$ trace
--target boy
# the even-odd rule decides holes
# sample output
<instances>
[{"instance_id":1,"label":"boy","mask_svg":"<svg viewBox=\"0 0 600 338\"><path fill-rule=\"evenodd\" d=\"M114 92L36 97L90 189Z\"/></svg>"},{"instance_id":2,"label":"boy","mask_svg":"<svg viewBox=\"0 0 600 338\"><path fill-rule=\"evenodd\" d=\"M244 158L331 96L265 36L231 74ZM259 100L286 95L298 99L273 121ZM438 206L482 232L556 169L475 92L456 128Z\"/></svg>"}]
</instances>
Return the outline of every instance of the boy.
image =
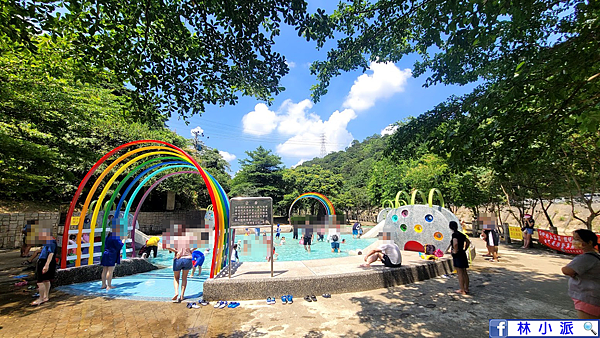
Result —
<instances>
[{"instance_id":1,"label":"boy","mask_svg":"<svg viewBox=\"0 0 600 338\"><path fill-rule=\"evenodd\" d=\"M193 269L192 267L191 277L193 277L195 272L195 269L198 268L198 276L201 276L202 266L205 260L205 256L209 254L210 250L208 247L203 253L198 250L193 251L192 253Z\"/></svg>"},{"instance_id":2,"label":"boy","mask_svg":"<svg viewBox=\"0 0 600 338\"><path fill-rule=\"evenodd\" d=\"M337 234L333 234L330 238L331 246L331 250L332 254L333 252L337 253L341 252L340 248L339 237Z\"/></svg>"}]
</instances>

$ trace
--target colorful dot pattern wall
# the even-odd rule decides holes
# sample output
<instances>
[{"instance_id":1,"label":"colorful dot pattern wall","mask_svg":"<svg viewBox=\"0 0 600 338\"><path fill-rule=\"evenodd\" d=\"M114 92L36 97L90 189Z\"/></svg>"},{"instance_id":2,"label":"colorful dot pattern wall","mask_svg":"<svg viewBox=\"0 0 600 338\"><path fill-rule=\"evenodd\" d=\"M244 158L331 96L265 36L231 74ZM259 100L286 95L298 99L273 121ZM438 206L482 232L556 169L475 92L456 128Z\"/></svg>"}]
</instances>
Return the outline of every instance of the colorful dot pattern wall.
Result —
<instances>
[{"instance_id":1,"label":"colorful dot pattern wall","mask_svg":"<svg viewBox=\"0 0 600 338\"><path fill-rule=\"evenodd\" d=\"M391 232L391 239L399 246L401 250L418 251L423 251L423 245L430 244L443 251L448 247L451 241L452 232L449 228L449 222L454 221L458 223L460 231L461 227L458 218L451 212L443 207L434 205L430 207L427 205L406 205L399 208L389 210L386 216L383 232Z\"/></svg>"}]
</instances>

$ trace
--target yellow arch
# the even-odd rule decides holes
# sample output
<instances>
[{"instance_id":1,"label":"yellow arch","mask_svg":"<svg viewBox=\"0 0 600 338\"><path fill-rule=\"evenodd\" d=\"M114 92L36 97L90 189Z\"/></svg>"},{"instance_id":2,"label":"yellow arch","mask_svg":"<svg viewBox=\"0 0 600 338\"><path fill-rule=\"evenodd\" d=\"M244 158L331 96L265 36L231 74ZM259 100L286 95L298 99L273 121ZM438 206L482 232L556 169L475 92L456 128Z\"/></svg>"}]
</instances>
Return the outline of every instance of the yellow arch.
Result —
<instances>
[{"instance_id":1,"label":"yellow arch","mask_svg":"<svg viewBox=\"0 0 600 338\"><path fill-rule=\"evenodd\" d=\"M81 215L86 215L90 203L96 190L104 178L112 169L126 158L133 154L148 150L170 150L168 151L159 151L147 153L137 157L129 163L145 157L157 154L165 154L174 155L183 159L188 162L190 161L178 151L168 147L158 146L150 146L132 150L121 156L108 166L96 180L89 192L81 211ZM90 237L90 247L89 249L90 259L88 264L93 265L93 246L95 234L95 229L97 217L97 211L95 211L92 221L90 225L91 230ZM80 217L78 226L77 243L81 243L81 239L84 220L84 217ZM78 246L77 251L77 258L75 262L75 266L80 266L81 262L81 246ZM95 210L99 210L102 200L96 200ZM106 185L102 194L105 194L112 182Z\"/></svg>"},{"instance_id":2,"label":"yellow arch","mask_svg":"<svg viewBox=\"0 0 600 338\"><path fill-rule=\"evenodd\" d=\"M385 200L383 203L382 207L385 209L386 207L386 203L390 205L390 208L395 208L394 203L392 200Z\"/></svg>"},{"instance_id":3,"label":"yellow arch","mask_svg":"<svg viewBox=\"0 0 600 338\"><path fill-rule=\"evenodd\" d=\"M410 200L410 195L409 197L408 193L403 190L401 190L396 194L395 201L395 208L398 208L403 205L407 205L409 200ZM400 199L401 194L404 199ZM402 202L403 204L400 203Z\"/></svg>"},{"instance_id":4,"label":"yellow arch","mask_svg":"<svg viewBox=\"0 0 600 338\"><path fill-rule=\"evenodd\" d=\"M416 198L417 194L418 193L421 198L423 203L427 203L427 201L424 193L421 191L417 189L413 189L412 191L411 200L411 205L414 205L415 203Z\"/></svg>"},{"instance_id":5,"label":"yellow arch","mask_svg":"<svg viewBox=\"0 0 600 338\"><path fill-rule=\"evenodd\" d=\"M433 202L434 194L437 194L438 200L442 203L439 205L443 208L445 206L443 197L441 191L436 188L432 188L429 192L429 196L428 201L429 207L431 207L433 206Z\"/></svg>"}]
</instances>

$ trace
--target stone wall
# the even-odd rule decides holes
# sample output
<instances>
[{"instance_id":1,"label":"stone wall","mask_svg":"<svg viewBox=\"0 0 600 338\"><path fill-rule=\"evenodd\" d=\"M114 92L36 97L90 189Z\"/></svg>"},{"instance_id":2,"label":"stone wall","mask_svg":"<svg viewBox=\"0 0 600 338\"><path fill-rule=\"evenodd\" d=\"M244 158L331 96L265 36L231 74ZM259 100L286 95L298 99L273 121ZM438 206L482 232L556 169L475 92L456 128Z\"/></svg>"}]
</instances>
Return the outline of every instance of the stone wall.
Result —
<instances>
[{"instance_id":1,"label":"stone wall","mask_svg":"<svg viewBox=\"0 0 600 338\"><path fill-rule=\"evenodd\" d=\"M0 249L12 249L21 247L22 243L22 236L21 232L27 221L32 220L50 222L53 230L52 233L58 239L62 235L63 227L59 222L61 216L59 212L41 212L37 213L4 213L0 214ZM190 228L199 228L204 227L204 210L194 210L190 211L152 212L141 212L138 216L139 230L148 234L159 234L168 229L171 222L184 223Z\"/></svg>"},{"instance_id":2,"label":"stone wall","mask_svg":"<svg viewBox=\"0 0 600 338\"><path fill-rule=\"evenodd\" d=\"M56 212L41 212L39 213L4 213L0 214L0 248L7 249L11 249L21 247L22 243L22 230L27 221L31 220L51 222L53 230L53 236L57 235L58 224L60 217L60 213Z\"/></svg>"},{"instance_id":3,"label":"stone wall","mask_svg":"<svg viewBox=\"0 0 600 338\"><path fill-rule=\"evenodd\" d=\"M175 211L153 212L141 212L138 216L139 230L147 234L159 234L169 228L171 222L182 223L191 228L200 228L204 227L204 220L205 210L192 210L190 211Z\"/></svg>"}]
</instances>

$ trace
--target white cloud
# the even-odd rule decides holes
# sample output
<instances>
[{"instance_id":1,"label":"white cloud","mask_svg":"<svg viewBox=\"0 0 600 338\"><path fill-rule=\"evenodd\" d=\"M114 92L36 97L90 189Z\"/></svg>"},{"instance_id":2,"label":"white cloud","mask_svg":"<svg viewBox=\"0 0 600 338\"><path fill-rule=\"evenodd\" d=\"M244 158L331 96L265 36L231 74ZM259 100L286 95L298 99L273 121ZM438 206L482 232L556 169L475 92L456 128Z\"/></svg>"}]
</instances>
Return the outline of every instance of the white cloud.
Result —
<instances>
[{"instance_id":1,"label":"white cloud","mask_svg":"<svg viewBox=\"0 0 600 338\"><path fill-rule=\"evenodd\" d=\"M288 66L291 70L291 68L295 68L296 67L296 63L292 61L285 61L285 62Z\"/></svg>"},{"instance_id":2,"label":"white cloud","mask_svg":"<svg viewBox=\"0 0 600 338\"><path fill-rule=\"evenodd\" d=\"M277 126L277 117L276 113L272 111L263 103L260 103L255 106L254 111L247 114L242 118L243 128L244 132L250 134L258 136L266 135L272 132Z\"/></svg>"},{"instance_id":3,"label":"white cloud","mask_svg":"<svg viewBox=\"0 0 600 338\"><path fill-rule=\"evenodd\" d=\"M308 160L302 159L290 168L292 168L292 169L297 167L298 166L299 166Z\"/></svg>"},{"instance_id":4,"label":"white cloud","mask_svg":"<svg viewBox=\"0 0 600 338\"><path fill-rule=\"evenodd\" d=\"M374 106L377 100L391 97L393 94L404 91L407 79L411 77L412 73L410 69L399 70L392 62L383 63L371 62L369 70L373 72L372 74L362 74L356 79L343 105L344 108L349 108L358 111L365 110Z\"/></svg>"},{"instance_id":5,"label":"white cloud","mask_svg":"<svg viewBox=\"0 0 600 338\"><path fill-rule=\"evenodd\" d=\"M219 151L219 153L223 158L225 161L230 162L236 159L236 156L225 151Z\"/></svg>"},{"instance_id":6,"label":"white cloud","mask_svg":"<svg viewBox=\"0 0 600 338\"><path fill-rule=\"evenodd\" d=\"M388 125L388 126L381 130L381 136L390 135L394 133L398 128L398 126L396 125Z\"/></svg>"},{"instance_id":7,"label":"white cloud","mask_svg":"<svg viewBox=\"0 0 600 338\"><path fill-rule=\"evenodd\" d=\"M194 134L202 135L203 133L203 129L199 126L197 126L197 127L191 130L191 136L193 137L197 136Z\"/></svg>"},{"instance_id":8,"label":"white cloud","mask_svg":"<svg viewBox=\"0 0 600 338\"><path fill-rule=\"evenodd\" d=\"M320 155L323 141L321 136L325 136L324 142L327 153L334 151L338 151L348 146L354 138L351 133L347 130L347 126L350 121L357 117L356 113L352 109L347 109L341 112L337 111L333 112L327 121L322 121L320 118L316 119L309 119L299 128L297 133L285 142L277 146L277 153L283 156L306 158L312 158Z\"/></svg>"}]
</instances>

